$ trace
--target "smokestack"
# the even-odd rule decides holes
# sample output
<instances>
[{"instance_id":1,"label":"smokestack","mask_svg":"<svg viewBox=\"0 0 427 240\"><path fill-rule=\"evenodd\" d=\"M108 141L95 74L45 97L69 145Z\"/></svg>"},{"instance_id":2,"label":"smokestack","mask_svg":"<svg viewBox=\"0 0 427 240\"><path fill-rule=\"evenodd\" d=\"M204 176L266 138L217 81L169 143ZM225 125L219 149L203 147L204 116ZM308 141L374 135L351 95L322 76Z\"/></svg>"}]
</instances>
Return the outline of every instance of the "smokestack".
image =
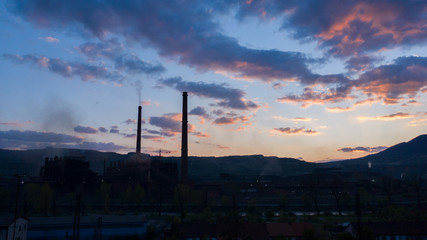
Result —
<instances>
[{"instance_id":1,"label":"smokestack","mask_svg":"<svg viewBox=\"0 0 427 240\"><path fill-rule=\"evenodd\" d=\"M187 180L188 174L188 131L187 110L187 92L183 92L183 100L182 121L182 133L181 154L181 180L183 181Z\"/></svg>"},{"instance_id":2,"label":"smokestack","mask_svg":"<svg viewBox=\"0 0 427 240\"><path fill-rule=\"evenodd\" d=\"M141 117L142 107L140 106L138 106L138 114L137 131L137 135L136 152L138 158L141 152Z\"/></svg>"}]
</instances>

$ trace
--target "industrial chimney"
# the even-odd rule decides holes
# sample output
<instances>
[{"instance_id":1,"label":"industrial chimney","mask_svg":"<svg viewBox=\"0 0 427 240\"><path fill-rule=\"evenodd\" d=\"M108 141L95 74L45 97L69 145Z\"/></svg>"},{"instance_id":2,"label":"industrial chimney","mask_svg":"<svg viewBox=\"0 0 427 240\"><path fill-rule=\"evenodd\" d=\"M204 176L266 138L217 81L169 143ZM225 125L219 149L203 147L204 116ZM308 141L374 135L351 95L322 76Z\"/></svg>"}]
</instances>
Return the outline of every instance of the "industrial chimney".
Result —
<instances>
[{"instance_id":1,"label":"industrial chimney","mask_svg":"<svg viewBox=\"0 0 427 240\"><path fill-rule=\"evenodd\" d=\"M183 100L182 121L182 133L181 154L181 179L182 181L186 181L188 176L188 131L187 110L187 92L183 92Z\"/></svg>"},{"instance_id":2,"label":"industrial chimney","mask_svg":"<svg viewBox=\"0 0 427 240\"><path fill-rule=\"evenodd\" d=\"M137 131L137 136L136 149L136 153L138 159L140 157L141 149L141 116L142 108L140 105L138 108L138 114Z\"/></svg>"}]
</instances>

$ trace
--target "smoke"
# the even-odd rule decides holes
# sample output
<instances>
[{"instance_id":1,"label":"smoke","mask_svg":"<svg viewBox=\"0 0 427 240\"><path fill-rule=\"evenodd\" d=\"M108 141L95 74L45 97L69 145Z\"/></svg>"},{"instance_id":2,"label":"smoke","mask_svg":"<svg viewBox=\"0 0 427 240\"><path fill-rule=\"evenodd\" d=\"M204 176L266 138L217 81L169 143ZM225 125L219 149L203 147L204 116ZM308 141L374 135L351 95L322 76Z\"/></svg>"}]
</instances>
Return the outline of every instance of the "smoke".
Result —
<instances>
[{"instance_id":1,"label":"smoke","mask_svg":"<svg viewBox=\"0 0 427 240\"><path fill-rule=\"evenodd\" d=\"M142 82L143 81L139 80L137 81L136 81L135 85L138 97L138 105L140 105L142 101Z\"/></svg>"},{"instance_id":2,"label":"smoke","mask_svg":"<svg viewBox=\"0 0 427 240\"><path fill-rule=\"evenodd\" d=\"M57 95L53 95L47 98L47 102L44 108L42 108L40 116L41 118L42 129L50 131L56 131L73 130L75 126L79 125L78 120L79 118L75 112L76 107L71 103L63 99Z\"/></svg>"}]
</instances>

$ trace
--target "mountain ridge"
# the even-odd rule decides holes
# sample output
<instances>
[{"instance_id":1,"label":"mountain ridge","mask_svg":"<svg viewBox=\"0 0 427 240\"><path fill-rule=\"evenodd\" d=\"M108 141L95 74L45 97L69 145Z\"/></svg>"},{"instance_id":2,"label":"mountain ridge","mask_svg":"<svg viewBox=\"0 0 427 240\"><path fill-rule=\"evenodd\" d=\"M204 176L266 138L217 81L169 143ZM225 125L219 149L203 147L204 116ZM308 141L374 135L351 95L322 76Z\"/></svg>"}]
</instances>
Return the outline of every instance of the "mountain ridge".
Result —
<instances>
[{"instance_id":1,"label":"mountain ridge","mask_svg":"<svg viewBox=\"0 0 427 240\"><path fill-rule=\"evenodd\" d=\"M360 171L390 171L397 176L403 173L425 174L427 167L427 134L423 134L418 136L407 142L399 143L378 153L368 155L364 157L331 162L317 163L308 162L293 158L288 158L272 156L265 156L260 154L250 155L236 155L216 157L207 157L189 156L189 171L190 175L194 176L217 177L221 174L238 175L274 175L284 177L307 173L311 172L315 168L335 167L347 171L357 170ZM135 153L121 154L113 152L101 152L94 150L77 149L55 148L49 147L43 149L21 150L10 150L0 149L0 175L5 176L12 175L15 173L25 172L30 175L37 176L40 168L44 163L44 159L47 157L51 158L55 156L84 156L90 163L91 169L100 174L103 170L104 160L109 161L119 161L129 159ZM162 160L179 162L179 157L162 157ZM157 159L153 155L151 159ZM401 171L403 167L405 171Z\"/></svg>"}]
</instances>

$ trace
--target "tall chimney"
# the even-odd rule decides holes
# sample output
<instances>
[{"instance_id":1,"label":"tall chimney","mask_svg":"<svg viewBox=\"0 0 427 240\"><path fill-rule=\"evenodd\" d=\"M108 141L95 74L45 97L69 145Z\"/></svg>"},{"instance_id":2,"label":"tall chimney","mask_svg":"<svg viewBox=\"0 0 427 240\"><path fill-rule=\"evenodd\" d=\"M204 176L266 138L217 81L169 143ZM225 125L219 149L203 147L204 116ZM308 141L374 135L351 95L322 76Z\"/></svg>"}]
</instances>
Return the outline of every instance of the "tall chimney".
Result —
<instances>
[{"instance_id":1,"label":"tall chimney","mask_svg":"<svg viewBox=\"0 0 427 240\"><path fill-rule=\"evenodd\" d=\"M138 114L137 131L137 135L136 152L138 158L141 152L141 117L142 107L140 106L138 106Z\"/></svg>"},{"instance_id":2,"label":"tall chimney","mask_svg":"<svg viewBox=\"0 0 427 240\"><path fill-rule=\"evenodd\" d=\"M181 154L181 180L183 181L187 180L188 174L188 131L187 110L187 92L183 92L183 99L182 120L182 133Z\"/></svg>"}]
</instances>

